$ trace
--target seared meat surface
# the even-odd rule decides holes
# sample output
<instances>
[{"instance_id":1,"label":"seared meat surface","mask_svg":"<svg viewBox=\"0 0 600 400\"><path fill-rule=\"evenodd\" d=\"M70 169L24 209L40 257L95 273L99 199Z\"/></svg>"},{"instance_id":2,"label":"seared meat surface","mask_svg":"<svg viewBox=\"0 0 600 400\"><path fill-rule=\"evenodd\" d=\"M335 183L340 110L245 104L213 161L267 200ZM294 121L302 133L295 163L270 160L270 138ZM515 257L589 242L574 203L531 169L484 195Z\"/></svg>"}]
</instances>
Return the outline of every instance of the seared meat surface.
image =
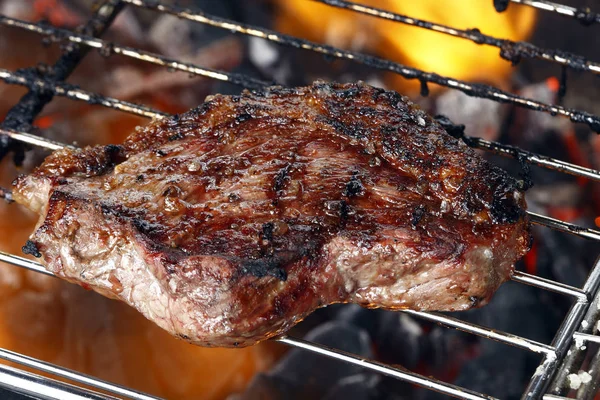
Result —
<instances>
[{"instance_id":1,"label":"seared meat surface","mask_svg":"<svg viewBox=\"0 0 600 400\"><path fill-rule=\"evenodd\" d=\"M124 144L54 152L34 173L15 181L15 199L41 215L39 226L31 238L28 250L39 250L48 269L63 278L128 303L169 332L191 342L207 346L246 346L286 331L316 308L338 302L354 302L371 308L431 310L462 310L487 303L498 286L509 278L516 260L525 254L530 243L523 195L516 189L516 181L444 131L439 124L401 95L362 84L332 84L318 82L309 87L292 89L272 88L262 93L245 93L240 96L214 96L201 106L185 114L157 121L135 131Z\"/></svg>"}]
</instances>

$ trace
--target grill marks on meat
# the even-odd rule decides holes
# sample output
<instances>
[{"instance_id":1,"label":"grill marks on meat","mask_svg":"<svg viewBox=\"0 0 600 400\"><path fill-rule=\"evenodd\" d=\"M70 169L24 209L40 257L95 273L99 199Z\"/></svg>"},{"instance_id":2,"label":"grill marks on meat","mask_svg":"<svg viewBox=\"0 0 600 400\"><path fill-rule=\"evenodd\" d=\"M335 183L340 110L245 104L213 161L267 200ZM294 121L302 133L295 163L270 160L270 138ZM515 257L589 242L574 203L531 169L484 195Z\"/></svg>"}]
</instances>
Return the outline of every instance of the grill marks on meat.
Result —
<instances>
[{"instance_id":1,"label":"grill marks on meat","mask_svg":"<svg viewBox=\"0 0 600 400\"><path fill-rule=\"evenodd\" d=\"M486 303L499 285L509 278L514 262L528 250L529 237L523 198L512 178L474 153L403 96L361 84L317 83L309 87L292 89L272 88L262 93L245 93L240 96L214 96L200 107L185 114L156 122L135 131L122 146L104 146L54 152L33 174L16 180L15 199L41 215L40 224L30 240L44 257L47 268L59 276L130 304L163 328L191 342L209 346L244 346L284 332L316 308L333 302L355 302L365 306L392 309L461 310Z\"/></svg>"}]
</instances>

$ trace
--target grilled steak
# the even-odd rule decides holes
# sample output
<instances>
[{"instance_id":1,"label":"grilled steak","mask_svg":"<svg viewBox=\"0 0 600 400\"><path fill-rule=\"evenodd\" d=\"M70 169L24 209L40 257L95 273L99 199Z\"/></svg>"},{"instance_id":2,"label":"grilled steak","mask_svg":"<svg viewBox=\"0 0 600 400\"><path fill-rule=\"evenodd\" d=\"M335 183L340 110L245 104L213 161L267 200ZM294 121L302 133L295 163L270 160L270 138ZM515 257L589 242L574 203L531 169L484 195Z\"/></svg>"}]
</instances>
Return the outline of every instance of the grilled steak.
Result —
<instances>
[{"instance_id":1,"label":"grilled steak","mask_svg":"<svg viewBox=\"0 0 600 400\"><path fill-rule=\"evenodd\" d=\"M200 107L182 115L157 121L135 131L124 144L54 152L36 171L15 181L15 199L42 216L27 250L40 252L48 269L60 277L128 303L169 332L191 342L207 346L245 346L282 333L317 308L336 302L353 302L368 307L427 310L462 310L487 303L498 286L509 278L516 260L523 256L529 245L528 222L524 212L525 203L514 179L488 163L460 141L447 134L438 123L401 95L362 84L333 84L318 82L309 87L291 89L271 88L262 93L245 93L240 96L214 96Z\"/></svg>"}]
</instances>

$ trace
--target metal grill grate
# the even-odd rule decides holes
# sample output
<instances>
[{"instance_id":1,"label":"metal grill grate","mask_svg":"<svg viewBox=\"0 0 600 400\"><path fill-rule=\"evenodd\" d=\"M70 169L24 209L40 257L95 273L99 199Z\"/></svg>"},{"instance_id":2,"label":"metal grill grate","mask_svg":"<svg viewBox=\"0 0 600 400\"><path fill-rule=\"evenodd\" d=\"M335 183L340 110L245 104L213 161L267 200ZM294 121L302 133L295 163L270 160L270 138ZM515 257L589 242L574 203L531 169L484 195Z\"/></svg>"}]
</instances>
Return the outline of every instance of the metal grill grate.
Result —
<instances>
[{"instance_id":1,"label":"metal grill grate","mask_svg":"<svg viewBox=\"0 0 600 400\"><path fill-rule=\"evenodd\" d=\"M36 33L69 44L56 65L62 72L53 76L34 74L27 70L11 71L0 69L0 78L7 83L25 86L31 90L11 111L0 128L0 138L53 150L68 146L28 133L32 120L55 95L150 118L164 118L166 113L143 106L99 95L63 82L91 47L110 54L118 54L191 74L229 82L241 86L258 90L272 84L248 76L205 68L137 49L106 42L95 37L101 34L125 5L145 8L246 35L262 38L276 43L364 64L377 69L391 71L410 79L419 79L425 87L428 82L459 90L471 96L480 97L569 118L574 122L586 124L600 133L600 117L581 111L543 103L502 91L492 86L475 84L441 76L361 53L348 51L300 39L273 31L220 18L202 12L162 4L155 0L104 0L88 24L90 28L78 33L0 16L0 24ZM582 361L582 350L573 344L577 341L600 343L600 336L593 336L591 331L600 317L598 306L600 282L600 260L593 267L583 289L516 271L512 279L517 282L564 295L573 299L573 304L550 345L499 331L495 331L441 314L407 310L403 312L435 323L540 354L541 362L523 395L524 399L559 399L566 394L565 375L578 368ZM510 47L522 56L534 57L591 73L600 73L600 65L577 56L539 48L527 43L516 43L484 35L476 31L461 30L391 13L342 0L316 0L326 4L428 29L503 49ZM286 336L275 340L285 344L353 364L452 396L465 399L491 399L489 396L388 365L296 338ZM113 397L6 366L0 365L0 385L31 395L53 399L76 398L109 399ZM147 400L157 398L69 370L4 349L0 349L0 358L120 397ZM600 171L557 160L511 146L463 135L463 140L470 146L569 174L600 181ZM514 2L575 18L587 25L600 21L600 14L544 1L510 0ZM592 240L600 240L600 231L581 227L552 218L528 212L534 223ZM0 261L52 276L40 263L0 251ZM592 360L593 381L600 381L600 352ZM595 396L596 385L589 385L580 395L588 400ZM0 197L11 202L11 191L0 188ZM494 1L498 11L504 10L510 1Z\"/></svg>"}]
</instances>

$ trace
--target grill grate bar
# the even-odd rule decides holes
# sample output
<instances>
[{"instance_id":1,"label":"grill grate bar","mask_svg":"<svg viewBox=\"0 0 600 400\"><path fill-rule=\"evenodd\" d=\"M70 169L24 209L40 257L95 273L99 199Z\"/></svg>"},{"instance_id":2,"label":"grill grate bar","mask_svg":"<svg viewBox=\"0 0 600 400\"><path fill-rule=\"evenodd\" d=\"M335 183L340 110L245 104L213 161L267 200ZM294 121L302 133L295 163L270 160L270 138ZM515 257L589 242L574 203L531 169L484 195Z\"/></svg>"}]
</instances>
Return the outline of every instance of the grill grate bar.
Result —
<instances>
[{"instance_id":1,"label":"grill grate bar","mask_svg":"<svg viewBox=\"0 0 600 400\"><path fill-rule=\"evenodd\" d=\"M68 30L54 27L41 23L32 23L0 15L0 24L21 29L60 40L67 40L68 42L80 44L103 51L103 54L116 54L140 60L146 62L195 75L222 81L225 81L251 89L259 90L274 84L273 82L266 82L241 74L227 72L203 67L190 63L182 62L172 59L150 52L130 47L116 45L95 37L81 34Z\"/></svg>"},{"instance_id":2,"label":"grill grate bar","mask_svg":"<svg viewBox=\"0 0 600 400\"><path fill-rule=\"evenodd\" d=\"M282 45L307 50L340 59L345 59L369 66L376 69L390 71L409 79L417 79L423 82L430 82L446 87L459 90L471 96L490 99L502 103L508 103L529 109L567 117L574 122L587 124L594 132L600 132L600 117L587 112L570 109L557 105L552 105L521 97L488 85L471 83L420 70L387 60L362 53L349 51L317 43L287 35L271 30L218 17L199 11L194 11L180 7L167 5L151 0L122 0L122 1L136 6L171 14L181 18L228 30L232 32L265 39Z\"/></svg>"},{"instance_id":3,"label":"grill grate bar","mask_svg":"<svg viewBox=\"0 0 600 400\"><path fill-rule=\"evenodd\" d=\"M569 223L547 216L541 215L530 211L526 211L531 218L532 223L545 226L555 230L564 232L572 234L589 239L596 240L600 240L600 231L588 228L580 227L580 226Z\"/></svg>"},{"instance_id":4,"label":"grill grate bar","mask_svg":"<svg viewBox=\"0 0 600 400\"><path fill-rule=\"evenodd\" d=\"M468 322L462 321L456 318L433 312L425 312L406 309L402 312L445 326L451 327L458 330L496 341L516 347L531 351L537 353L549 355L555 353L555 349L551 346L504 332L482 327Z\"/></svg>"},{"instance_id":5,"label":"grill grate bar","mask_svg":"<svg viewBox=\"0 0 600 400\"><path fill-rule=\"evenodd\" d=\"M529 274L519 271L514 271L513 275L511 278L513 281L536 287L546 290L565 295L574 297L582 301L589 301L588 296L586 292L582 290L565 284L560 282L556 282L548 279Z\"/></svg>"},{"instance_id":6,"label":"grill grate bar","mask_svg":"<svg viewBox=\"0 0 600 400\"><path fill-rule=\"evenodd\" d=\"M585 333L577 332L573 335L573 337L576 341L577 339L588 342L592 342L600 344L600 336Z\"/></svg>"},{"instance_id":7,"label":"grill grate bar","mask_svg":"<svg viewBox=\"0 0 600 400\"><path fill-rule=\"evenodd\" d=\"M538 9L552 12L577 19L584 25L590 25L594 23L600 23L600 13L594 12L588 9L576 9L576 8L544 0L510 0L511 2L526 5ZM501 2L496 0L495 2L501 3Z\"/></svg>"},{"instance_id":8,"label":"grill grate bar","mask_svg":"<svg viewBox=\"0 0 600 400\"><path fill-rule=\"evenodd\" d=\"M6 202L11 203L14 201L12 197L12 192L6 188L0 187L0 199L4 199Z\"/></svg>"},{"instance_id":9,"label":"grill grate bar","mask_svg":"<svg viewBox=\"0 0 600 400\"><path fill-rule=\"evenodd\" d=\"M4 252L0 251L0 261L29 270L36 272L41 273L48 276L55 276L53 273L44 268L44 267L41 263L22 257L14 255Z\"/></svg>"},{"instance_id":10,"label":"grill grate bar","mask_svg":"<svg viewBox=\"0 0 600 400\"><path fill-rule=\"evenodd\" d=\"M0 348L0 358L9 361L13 362L48 373L63 378L109 392L109 393L137 400L160 400L159 398L152 396L117 385L92 377L88 375L54 365L50 363L27 356L8 350Z\"/></svg>"},{"instance_id":11,"label":"grill grate bar","mask_svg":"<svg viewBox=\"0 0 600 400\"><path fill-rule=\"evenodd\" d=\"M35 399L54 400L118 400L117 398L99 393L94 391L62 382L36 374L28 372L6 365L0 364L0 386L2 386Z\"/></svg>"},{"instance_id":12,"label":"grill grate bar","mask_svg":"<svg viewBox=\"0 0 600 400\"><path fill-rule=\"evenodd\" d=\"M600 171L555 159L525 150L513 146L491 141L476 137L463 136L463 140L470 146L476 148L486 150L502 156L515 158L522 161L526 161L531 164L576 176L580 176L595 180L600 182Z\"/></svg>"},{"instance_id":13,"label":"grill grate bar","mask_svg":"<svg viewBox=\"0 0 600 400\"><path fill-rule=\"evenodd\" d=\"M364 368L392 377L399 379L457 398L471 400L491 400L495 398L484 395L476 392L411 372L405 370L401 370L379 362L359 357L353 354L296 338L284 336L274 340L288 345L352 364Z\"/></svg>"},{"instance_id":14,"label":"grill grate bar","mask_svg":"<svg viewBox=\"0 0 600 400\"><path fill-rule=\"evenodd\" d=\"M565 339L565 346L570 346L562 361L562 366L554 378L548 392L555 394L563 395L569 393L568 375L579 370L586 356L586 346L582 346L585 342L580 343L574 340L568 343ZM584 319L574 329L578 332L573 332L573 336L580 334L591 334L595 332L597 328L597 322L600 318L600 295L595 297L587 309ZM597 261L595 266L584 288L590 293L596 291L600 285L600 261Z\"/></svg>"},{"instance_id":15,"label":"grill grate bar","mask_svg":"<svg viewBox=\"0 0 600 400\"><path fill-rule=\"evenodd\" d=\"M15 140L35 146L36 146L53 151L65 148L77 148L74 146L57 142L46 138L23 132L19 132L11 129L4 129L0 128L0 134L5 135Z\"/></svg>"},{"instance_id":16,"label":"grill grate bar","mask_svg":"<svg viewBox=\"0 0 600 400\"><path fill-rule=\"evenodd\" d=\"M477 44L483 44L499 48L501 57L514 64L524 57L540 59L566 66L579 71L587 71L596 74L600 74L600 64L588 60L581 56L558 50L543 49L526 42L515 42L510 40L497 38L490 35L486 35L475 29L469 29L465 30L414 18L373 7L344 0L314 0L333 7L349 10L383 19L401 23L472 41Z\"/></svg>"},{"instance_id":17,"label":"grill grate bar","mask_svg":"<svg viewBox=\"0 0 600 400\"><path fill-rule=\"evenodd\" d=\"M102 106L148 118L163 118L169 114L152 109L148 107L108 97L85 91L73 85L62 83L54 82L30 76L27 71L21 71L13 72L0 68L0 79L3 79L6 83L19 85L34 89L51 92L55 95L92 104L98 104Z\"/></svg>"}]
</instances>

